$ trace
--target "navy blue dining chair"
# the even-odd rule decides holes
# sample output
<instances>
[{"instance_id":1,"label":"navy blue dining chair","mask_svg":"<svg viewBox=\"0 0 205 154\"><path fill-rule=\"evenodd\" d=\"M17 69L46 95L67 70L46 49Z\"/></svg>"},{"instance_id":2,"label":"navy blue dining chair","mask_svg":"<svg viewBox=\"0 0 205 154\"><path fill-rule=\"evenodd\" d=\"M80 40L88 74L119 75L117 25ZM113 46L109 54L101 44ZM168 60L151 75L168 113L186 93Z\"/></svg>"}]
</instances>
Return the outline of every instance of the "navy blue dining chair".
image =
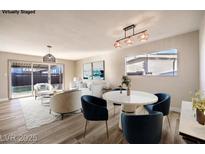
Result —
<instances>
[{"instance_id":1,"label":"navy blue dining chair","mask_svg":"<svg viewBox=\"0 0 205 154\"><path fill-rule=\"evenodd\" d=\"M84 138L86 134L86 130L88 122L89 121L104 121L106 122L106 126L107 138L109 138L108 129L108 123L107 125L108 116L107 103L104 99L89 95L85 95L81 97L82 110L84 117L86 120L85 128L84 133Z\"/></svg>"},{"instance_id":2,"label":"navy blue dining chair","mask_svg":"<svg viewBox=\"0 0 205 154\"><path fill-rule=\"evenodd\" d=\"M125 91L123 90L127 90L126 89L118 87L119 88L115 88L111 90L114 91L119 91L120 93L120 90ZM115 103L113 103L114 109L114 116L115 114L115 107L117 106L121 106L121 104Z\"/></svg>"},{"instance_id":3,"label":"navy blue dining chair","mask_svg":"<svg viewBox=\"0 0 205 154\"><path fill-rule=\"evenodd\" d=\"M168 121L169 127L171 128L169 117L168 118L170 108L170 104L171 98L169 94L163 93L158 93L154 94L158 97L158 101L156 103L147 105L144 106L147 111L149 112L158 111L163 113L163 116L166 116Z\"/></svg>"},{"instance_id":4,"label":"navy blue dining chair","mask_svg":"<svg viewBox=\"0 0 205 154\"><path fill-rule=\"evenodd\" d=\"M153 112L148 115L137 115L131 114L131 115L124 113L121 114L121 118L123 134L128 142L128 143L135 144L155 144L159 143L161 139L162 127L163 114L160 112Z\"/></svg>"}]
</instances>

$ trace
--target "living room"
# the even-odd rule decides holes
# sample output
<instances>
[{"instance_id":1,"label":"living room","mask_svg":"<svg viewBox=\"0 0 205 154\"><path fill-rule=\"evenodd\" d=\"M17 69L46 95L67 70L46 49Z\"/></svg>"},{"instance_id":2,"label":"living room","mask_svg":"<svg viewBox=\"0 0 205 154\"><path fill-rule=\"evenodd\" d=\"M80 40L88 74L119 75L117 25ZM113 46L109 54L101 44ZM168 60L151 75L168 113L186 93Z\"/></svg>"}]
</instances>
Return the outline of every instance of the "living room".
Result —
<instances>
[{"instance_id":1,"label":"living room","mask_svg":"<svg viewBox=\"0 0 205 154\"><path fill-rule=\"evenodd\" d=\"M181 143L204 143L204 121L195 117L195 112L188 114L194 102L197 91L205 89L204 59L205 49L205 15L204 11L127 11L123 10L109 11L81 11L33 11L29 14L12 12L8 10L6 14L2 11L0 15L0 75L0 83L1 87L0 94L0 124L1 143L75 143L80 144L113 143L162 143L174 144ZM129 124L125 125L125 119L129 117L139 117L144 115L145 120L148 115L158 117L158 122L150 122L145 125L152 124L149 128L160 128L146 133L142 136L134 139L129 139ZM165 96L169 105L167 114L163 114L159 110L155 113L145 108L158 102ZM84 104L94 101L107 105L97 108L92 107L86 115L86 109L90 108ZM139 128L133 124L132 128L146 130L145 126ZM138 135L130 131L132 136ZM200 96L204 102L203 93ZM152 139L153 135L158 139Z\"/></svg>"}]
</instances>

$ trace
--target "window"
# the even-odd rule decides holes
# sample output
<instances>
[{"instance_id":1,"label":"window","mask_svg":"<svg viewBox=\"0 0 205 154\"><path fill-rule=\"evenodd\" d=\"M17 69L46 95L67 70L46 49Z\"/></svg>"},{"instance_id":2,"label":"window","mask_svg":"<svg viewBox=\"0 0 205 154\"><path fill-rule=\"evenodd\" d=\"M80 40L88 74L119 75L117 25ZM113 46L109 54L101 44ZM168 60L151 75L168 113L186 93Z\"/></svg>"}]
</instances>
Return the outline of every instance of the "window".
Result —
<instances>
[{"instance_id":1,"label":"window","mask_svg":"<svg viewBox=\"0 0 205 154\"><path fill-rule=\"evenodd\" d=\"M177 49L171 49L169 50L162 51L156 52L152 52L152 53L135 56L130 57L126 57L126 74L129 75L137 75L156 76L176 76L177 74L177 70L178 58Z\"/></svg>"}]
</instances>

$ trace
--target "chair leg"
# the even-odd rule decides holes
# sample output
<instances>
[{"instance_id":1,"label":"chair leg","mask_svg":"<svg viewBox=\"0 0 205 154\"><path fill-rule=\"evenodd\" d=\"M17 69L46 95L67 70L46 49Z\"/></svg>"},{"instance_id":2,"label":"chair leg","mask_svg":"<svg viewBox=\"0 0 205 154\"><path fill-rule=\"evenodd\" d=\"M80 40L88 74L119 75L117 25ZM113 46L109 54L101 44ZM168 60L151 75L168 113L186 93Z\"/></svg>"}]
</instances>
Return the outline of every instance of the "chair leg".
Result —
<instances>
[{"instance_id":1,"label":"chair leg","mask_svg":"<svg viewBox=\"0 0 205 154\"><path fill-rule=\"evenodd\" d=\"M108 129L108 125L106 120L106 127L107 139L109 139Z\"/></svg>"},{"instance_id":2,"label":"chair leg","mask_svg":"<svg viewBox=\"0 0 205 154\"><path fill-rule=\"evenodd\" d=\"M171 126L170 121L168 115L166 116L169 124L170 130L171 128Z\"/></svg>"},{"instance_id":3,"label":"chair leg","mask_svg":"<svg viewBox=\"0 0 205 154\"><path fill-rule=\"evenodd\" d=\"M114 117L115 115L115 105L113 105L114 107Z\"/></svg>"},{"instance_id":4,"label":"chair leg","mask_svg":"<svg viewBox=\"0 0 205 154\"><path fill-rule=\"evenodd\" d=\"M49 114L51 114L51 107L49 110Z\"/></svg>"},{"instance_id":5,"label":"chair leg","mask_svg":"<svg viewBox=\"0 0 205 154\"><path fill-rule=\"evenodd\" d=\"M61 120L63 120L64 116L64 114L61 114Z\"/></svg>"},{"instance_id":6,"label":"chair leg","mask_svg":"<svg viewBox=\"0 0 205 154\"><path fill-rule=\"evenodd\" d=\"M88 121L86 120L84 132L84 137L85 139L87 125Z\"/></svg>"}]
</instances>

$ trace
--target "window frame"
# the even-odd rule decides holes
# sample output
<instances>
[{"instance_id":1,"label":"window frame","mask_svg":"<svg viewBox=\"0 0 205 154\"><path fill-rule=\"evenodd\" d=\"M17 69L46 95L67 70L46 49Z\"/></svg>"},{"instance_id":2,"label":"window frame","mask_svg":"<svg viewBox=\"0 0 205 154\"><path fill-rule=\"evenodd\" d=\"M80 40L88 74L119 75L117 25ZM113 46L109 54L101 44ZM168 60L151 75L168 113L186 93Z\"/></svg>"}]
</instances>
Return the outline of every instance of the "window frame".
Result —
<instances>
[{"instance_id":1,"label":"window frame","mask_svg":"<svg viewBox=\"0 0 205 154\"><path fill-rule=\"evenodd\" d=\"M166 77L164 78L169 77L173 77L171 78L176 77L180 76L179 75L180 70L179 67L179 58L180 60L179 56L180 58L179 50L176 48L171 48L167 49L159 50L144 52L137 54L133 54L126 56L125 56L124 60L125 72L124 74L131 77L133 76L134 77ZM176 50L177 52L177 71L176 75L171 75L173 76L167 75L151 75L147 74L141 75L128 75L127 70L127 64L126 66L127 58L130 57L138 56L142 55L146 55L147 58L147 55L158 52L164 51L168 50Z\"/></svg>"}]
</instances>

